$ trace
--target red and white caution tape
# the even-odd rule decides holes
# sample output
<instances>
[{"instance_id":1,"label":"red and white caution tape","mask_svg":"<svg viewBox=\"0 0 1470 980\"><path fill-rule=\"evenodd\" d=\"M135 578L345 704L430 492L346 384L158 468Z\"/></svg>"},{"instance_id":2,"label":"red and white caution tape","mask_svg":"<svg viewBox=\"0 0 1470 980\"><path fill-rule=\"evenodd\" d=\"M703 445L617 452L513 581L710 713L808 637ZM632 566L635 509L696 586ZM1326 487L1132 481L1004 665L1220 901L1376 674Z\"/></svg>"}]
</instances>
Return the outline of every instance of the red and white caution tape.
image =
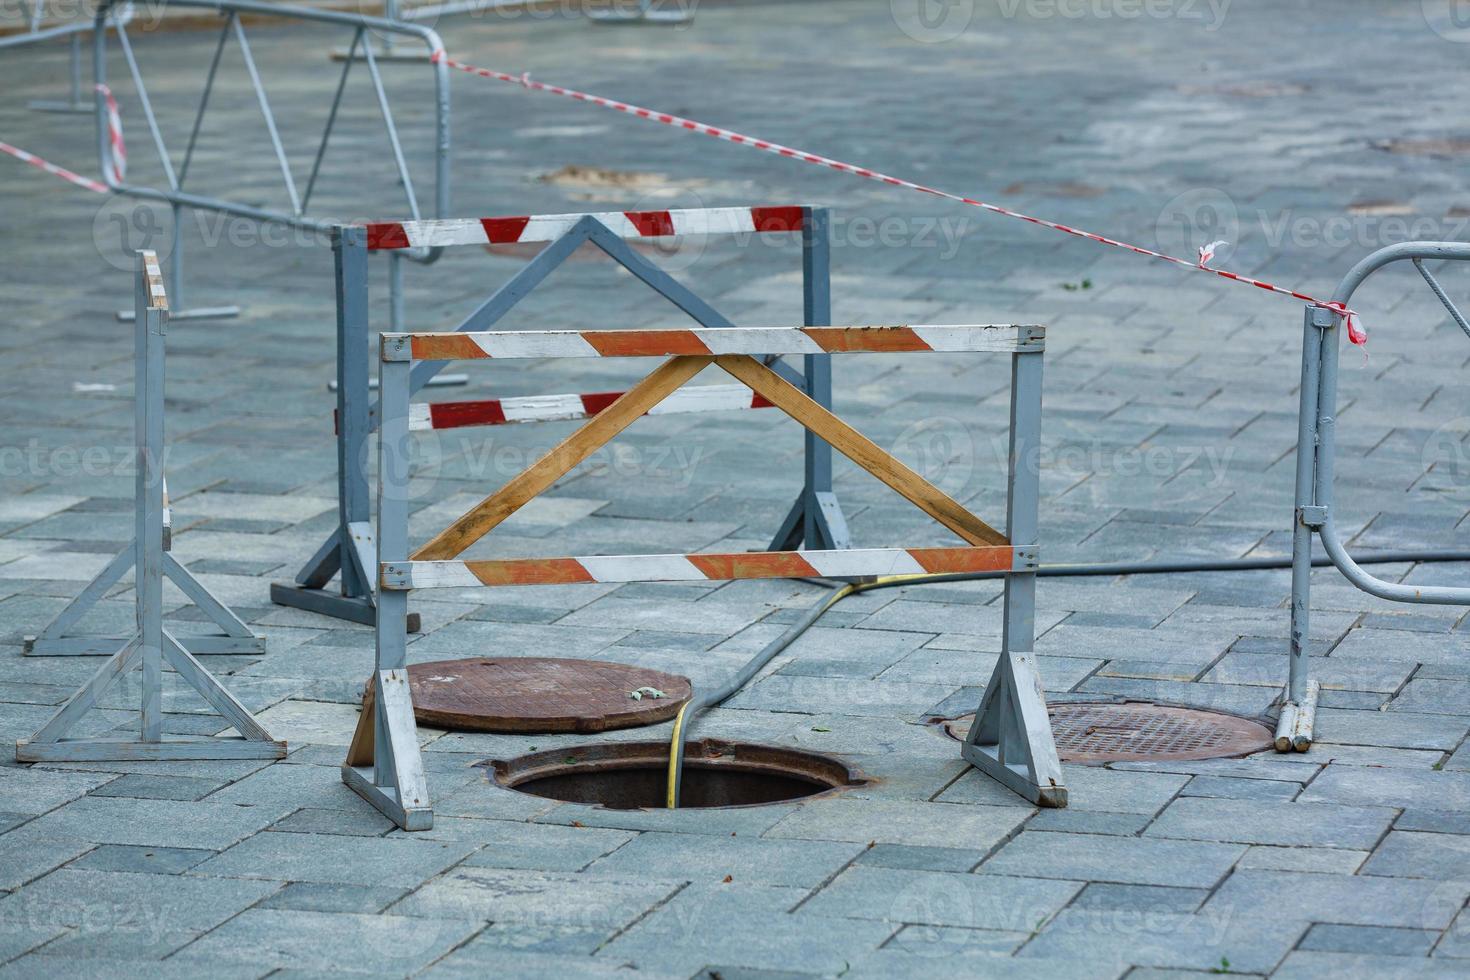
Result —
<instances>
[{"instance_id":1,"label":"red and white caution tape","mask_svg":"<svg viewBox=\"0 0 1470 980\"><path fill-rule=\"evenodd\" d=\"M115 181L120 183L125 179L127 156L118 104L108 85L98 83L94 88L104 97L106 106L109 154L109 161Z\"/></svg>"},{"instance_id":2,"label":"red and white caution tape","mask_svg":"<svg viewBox=\"0 0 1470 980\"><path fill-rule=\"evenodd\" d=\"M517 397L495 399L411 404L409 411L409 430L436 430L530 422L586 419L595 416L621 397L625 392L601 392ZM648 411L646 415L661 415L764 408L773 407L771 403L744 385L705 385L681 388Z\"/></svg>"},{"instance_id":3,"label":"red and white caution tape","mask_svg":"<svg viewBox=\"0 0 1470 980\"><path fill-rule=\"evenodd\" d=\"M1202 251L1199 261L1191 261L1051 221L1031 216L973 198L955 194L809 152L674 115L535 80L527 73L517 75L479 67L452 59L442 49L434 52L431 60L473 75L519 85L528 89L563 96L662 124L894 186L901 187L961 203L1106 245L1164 261L1190 270L1201 271L1332 310L1345 318L1349 339L1358 346L1366 343L1366 335L1359 326L1357 314L1339 303L1322 301L1306 294L1225 270L1209 267Z\"/></svg>"},{"instance_id":4,"label":"red and white caution tape","mask_svg":"<svg viewBox=\"0 0 1470 980\"><path fill-rule=\"evenodd\" d=\"M72 171L54 164L26 151L7 143L0 142L0 153L4 153L29 164L45 172L61 178L75 185L96 193L108 193L110 189L100 182L80 175Z\"/></svg>"},{"instance_id":5,"label":"red and white caution tape","mask_svg":"<svg viewBox=\"0 0 1470 980\"><path fill-rule=\"evenodd\" d=\"M126 172L126 151L118 103L107 85L97 84L94 89L105 98L107 120L108 156L111 173L117 182L122 182ZM13 157L82 188L98 193L110 193L110 188L102 182L83 176L8 143L0 142L0 152Z\"/></svg>"}]
</instances>

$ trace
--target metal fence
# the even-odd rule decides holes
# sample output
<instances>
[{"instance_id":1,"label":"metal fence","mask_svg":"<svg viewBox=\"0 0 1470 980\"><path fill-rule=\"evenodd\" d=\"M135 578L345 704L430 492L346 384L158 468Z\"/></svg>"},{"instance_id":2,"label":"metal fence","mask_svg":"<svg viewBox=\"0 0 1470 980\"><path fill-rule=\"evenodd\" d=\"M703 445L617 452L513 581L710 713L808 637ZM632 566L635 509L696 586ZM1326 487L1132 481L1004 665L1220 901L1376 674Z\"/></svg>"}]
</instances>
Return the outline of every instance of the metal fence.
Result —
<instances>
[{"instance_id":1,"label":"metal fence","mask_svg":"<svg viewBox=\"0 0 1470 980\"><path fill-rule=\"evenodd\" d=\"M69 92L67 98L56 100L32 100L27 107L39 111L84 113L92 111L92 103L83 99L82 35L97 29L96 18L69 19L46 26L46 0L19 0L24 25L21 31L0 36L0 50L58 39L66 39L69 44ZM131 2L115 3L107 19L108 26L128 23L134 16Z\"/></svg>"},{"instance_id":2,"label":"metal fence","mask_svg":"<svg viewBox=\"0 0 1470 980\"><path fill-rule=\"evenodd\" d=\"M175 308L173 319L235 315L237 307L187 308L184 301L181 217L186 207L242 217L329 235L342 218L316 214L311 205L320 188L323 161L336 124L350 74L356 61L364 61L384 124L386 143L404 191L407 214L414 220L445 215L449 201L450 100L447 68L441 63L426 60L425 69L432 73L434 100L433 190L428 205L423 204L409 169L379 65L366 35L397 36L424 45L426 55L443 49L439 36L430 28L372 17L250 0L169 0L169 6L217 13L223 20L215 50L202 83L198 105L177 167L148 92L144 71L124 23L111 19L113 10L125 6L120 0L101 0L94 23L93 70L98 89L94 104L99 162L104 182L119 194L169 204L173 216L169 285ZM243 16L335 26L350 34L349 57L344 60L305 184L298 187L295 169L283 145L273 109L254 58ZM186 186L224 51L232 39L244 61L252 92L260 110L291 209L274 210L227 197L191 192ZM134 87L137 103L162 166L165 186L152 187L130 182L113 172L110 160L105 91L108 59L107 32L101 28L112 22L118 45ZM395 326L401 313L402 259L430 264L441 254L439 249L409 249L388 257Z\"/></svg>"},{"instance_id":3,"label":"metal fence","mask_svg":"<svg viewBox=\"0 0 1470 980\"><path fill-rule=\"evenodd\" d=\"M1354 586L1376 597L1404 603L1470 605L1470 588L1409 585L1385 581L1366 572L1347 552L1334 521L1334 471L1338 372L1343 316L1320 305L1305 310L1293 538L1292 591L1289 680L1276 734L1277 749L1306 751L1311 745L1319 684L1309 678L1310 587L1313 536L1319 537L1329 559ZM1436 260L1470 261L1470 244L1446 242L1408 242L1381 249L1361 260L1340 282L1331 300L1346 310L1359 287L1377 271L1396 262L1411 262L1460 328L1470 335L1470 325L1424 263ZM1431 560L1435 555L1427 552L1420 560Z\"/></svg>"}]
</instances>

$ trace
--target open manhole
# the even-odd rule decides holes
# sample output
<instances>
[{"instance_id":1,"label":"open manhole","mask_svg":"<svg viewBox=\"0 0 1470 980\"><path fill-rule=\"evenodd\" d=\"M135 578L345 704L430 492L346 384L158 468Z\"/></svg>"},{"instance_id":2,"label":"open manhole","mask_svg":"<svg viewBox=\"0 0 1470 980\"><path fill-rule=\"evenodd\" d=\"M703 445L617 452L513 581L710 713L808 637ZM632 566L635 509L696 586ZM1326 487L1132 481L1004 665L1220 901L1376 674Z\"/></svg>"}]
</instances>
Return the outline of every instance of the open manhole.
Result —
<instances>
[{"instance_id":1,"label":"open manhole","mask_svg":"<svg viewBox=\"0 0 1470 980\"><path fill-rule=\"evenodd\" d=\"M408 673L416 720L422 725L453 730L524 733L595 732L658 723L672 718L691 695L690 681L684 677L613 662L531 657L502 657L437 661L409 666Z\"/></svg>"},{"instance_id":2,"label":"open manhole","mask_svg":"<svg viewBox=\"0 0 1470 980\"><path fill-rule=\"evenodd\" d=\"M1255 721L1219 712L1147 702L1114 703L1061 703L1048 706L1059 757L1063 762L1084 763L1161 760L1195 760L1243 756L1269 748L1274 744L1271 731ZM973 714L945 721L945 731L953 738L963 741L974 719Z\"/></svg>"},{"instance_id":3,"label":"open manhole","mask_svg":"<svg viewBox=\"0 0 1470 980\"><path fill-rule=\"evenodd\" d=\"M753 806L808 798L869 782L839 759L810 752L763 745L704 739L687 743L681 787L681 808ZM565 802L599 805L611 809L664 808L666 801L669 746L668 742L591 745L543 751L487 764L497 784L515 791Z\"/></svg>"}]
</instances>

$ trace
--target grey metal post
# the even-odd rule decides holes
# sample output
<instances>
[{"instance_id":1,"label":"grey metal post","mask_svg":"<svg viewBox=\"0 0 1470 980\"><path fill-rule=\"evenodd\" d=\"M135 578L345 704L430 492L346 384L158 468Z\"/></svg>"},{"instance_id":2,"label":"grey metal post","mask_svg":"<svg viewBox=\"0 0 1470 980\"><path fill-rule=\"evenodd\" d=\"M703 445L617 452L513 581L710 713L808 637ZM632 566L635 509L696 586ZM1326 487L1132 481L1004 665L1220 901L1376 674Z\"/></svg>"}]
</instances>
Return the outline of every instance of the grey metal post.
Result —
<instances>
[{"instance_id":1,"label":"grey metal post","mask_svg":"<svg viewBox=\"0 0 1470 980\"><path fill-rule=\"evenodd\" d=\"M1018 553L1013 569L1005 578L1001 651L962 750L963 757L982 771L1034 803L1046 807L1066 807L1067 797L1034 652L1036 585L1038 552L1043 363L1043 352L1039 348L1012 355L1010 452L1007 485L1007 538Z\"/></svg>"},{"instance_id":2,"label":"grey metal post","mask_svg":"<svg viewBox=\"0 0 1470 980\"><path fill-rule=\"evenodd\" d=\"M150 250L137 253L138 280L135 290L135 538L33 642L39 651L69 654L108 653L108 659L31 737L16 742L16 759L23 762L215 759L278 759L286 756L287 744L272 739L250 712L207 671L188 648L162 624L162 581L167 576L208 616L226 631L222 637L185 638L190 642L216 643L212 652L264 652L264 643L168 553L164 432L164 352L169 303L155 255ZM162 737L162 665L165 661L239 733L238 739L203 736ZM118 679L141 665L140 738L91 737L67 738L68 733ZM135 630L127 637L67 637L60 635L135 565Z\"/></svg>"},{"instance_id":3,"label":"grey metal post","mask_svg":"<svg viewBox=\"0 0 1470 980\"><path fill-rule=\"evenodd\" d=\"M772 541L771 550L794 550L804 546L809 549L845 549L852 546L845 519L832 488L832 447L809 429L804 434L804 480L802 492ZM802 244L804 325L831 326L831 252L829 211L824 208L803 208ZM832 408L832 378L831 355L804 355L803 364L803 387L808 396L828 410Z\"/></svg>"},{"instance_id":4,"label":"grey metal post","mask_svg":"<svg viewBox=\"0 0 1470 980\"><path fill-rule=\"evenodd\" d=\"M1311 743L1318 686L1310 680L1310 597L1313 537L1326 520L1327 508L1321 505L1317 492L1320 441L1322 361L1325 344L1338 340L1332 328L1336 316L1322 307L1308 307L1304 312L1303 347L1299 400L1299 421L1292 547L1292 571L1288 678L1274 742L1277 751L1305 751Z\"/></svg>"},{"instance_id":5,"label":"grey metal post","mask_svg":"<svg viewBox=\"0 0 1470 980\"><path fill-rule=\"evenodd\" d=\"M135 495L135 608L140 640L142 665L141 737L144 742L158 742L161 736L163 525L163 444L164 337L167 313L154 307L146 289L144 253L136 253L135 315Z\"/></svg>"},{"instance_id":6,"label":"grey metal post","mask_svg":"<svg viewBox=\"0 0 1470 980\"><path fill-rule=\"evenodd\" d=\"M417 737L406 665L408 621L407 590L378 589L372 716L364 714L342 770L343 781L405 830L424 830L432 827L432 815ZM378 433L378 518L374 574L387 563L406 561L409 555L408 530L408 500L411 460L411 438L408 426L412 361L384 359L380 361L381 422ZM371 728L371 769L360 766L359 746L368 724Z\"/></svg>"},{"instance_id":7,"label":"grey metal post","mask_svg":"<svg viewBox=\"0 0 1470 980\"><path fill-rule=\"evenodd\" d=\"M353 523L370 521L369 488L365 471L366 449L370 433L367 411L369 368L368 256L365 230L360 227L340 227L332 232L336 273L337 374L338 462L340 526L348 529ZM371 596L370 583L363 582L352 556L352 543L345 539L340 542L342 595L350 597Z\"/></svg>"},{"instance_id":8,"label":"grey metal post","mask_svg":"<svg viewBox=\"0 0 1470 980\"><path fill-rule=\"evenodd\" d=\"M382 423L379 431L377 559L376 565L408 559L408 485L411 462L408 423L410 392L408 380L411 361L382 361L380 365ZM406 669L407 591L385 590L379 595L375 653L375 676L381 678L384 672ZM394 785L388 720L385 716L387 698L376 697L374 780L378 786Z\"/></svg>"},{"instance_id":9,"label":"grey metal post","mask_svg":"<svg viewBox=\"0 0 1470 980\"><path fill-rule=\"evenodd\" d=\"M26 107L35 111L82 114L92 112L92 105L82 100L82 65L81 34L83 30L87 29L87 25L78 25L69 31L69 98L62 100L31 100Z\"/></svg>"}]
</instances>

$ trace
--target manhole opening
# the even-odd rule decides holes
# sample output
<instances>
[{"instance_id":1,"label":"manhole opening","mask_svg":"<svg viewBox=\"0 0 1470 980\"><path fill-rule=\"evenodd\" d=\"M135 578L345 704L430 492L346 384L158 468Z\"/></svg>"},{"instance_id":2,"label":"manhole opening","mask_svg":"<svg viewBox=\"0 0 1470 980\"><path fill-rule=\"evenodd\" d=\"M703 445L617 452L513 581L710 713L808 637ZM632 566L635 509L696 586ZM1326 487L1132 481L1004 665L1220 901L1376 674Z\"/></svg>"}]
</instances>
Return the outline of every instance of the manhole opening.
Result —
<instances>
[{"instance_id":1,"label":"manhole opening","mask_svg":"<svg viewBox=\"0 0 1470 980\"><path fill-rule=\"evenodd\" d=\"M1219 712L1147 702L1114 703L1058 703L1049 707L1055 741L1061 762L1100 764L1111 762L1159 760L1196 760L1244 756L1272 747L1272 731L1255 721ZM953 719L942 719L947 735L963 741L973 721L973 714Z\"/></svg>"},{"instance_id":2,"label":"manhole opening","mask_svg":"<svg viewBox=\"0 0 1470 980\"><path fill-rule=\"evenodd\" d=\"M808 798L868 782L858 772L838 759L809 752L770 746L705 739L688 743L681 788L681 808L701 808L755 806ZM508 760L486 762L496 784L518 792L566 802L598 805L610 809L664 808L667 788L668 742L594 745L538 752Z\"/></svg>"}]
</instances>

